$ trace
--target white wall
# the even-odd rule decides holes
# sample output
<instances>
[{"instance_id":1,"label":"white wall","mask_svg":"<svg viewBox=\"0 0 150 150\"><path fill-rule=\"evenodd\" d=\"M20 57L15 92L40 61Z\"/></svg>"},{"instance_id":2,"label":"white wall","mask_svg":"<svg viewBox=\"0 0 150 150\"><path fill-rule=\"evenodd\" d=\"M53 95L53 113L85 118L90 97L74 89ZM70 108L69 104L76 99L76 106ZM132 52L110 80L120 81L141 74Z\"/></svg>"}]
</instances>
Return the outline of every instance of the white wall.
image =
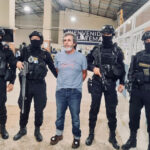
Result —
<instances>
[{"instance_id":1,"label":"white wall","mask_svg":"<svg viewBox=\"0 0 150 150\"><path fill-rule=\"evenodd\" d=\"M62 43L63 33L63 29L82 29L95 30L93 29L97 30L100 30L103 25L109 24L114 26L115 28L117 25L117 21L113 21L112 19L102 17L81 12L68 9L65 11L60 11L60 15L59 22L60 26L58 27L60 27L59 38L59 44ZM76 22L71 22L70 17L71 19L71 15L72 16L76 17Z\"/></svg>"},{"instance_id":2,"label":"white wall","mask_svg":"<svg viewBox=\"0 0 150 150\"><path fill-rule=\"evenodd\" d=\"M40 32L44 31L43 30L42 27L43 29L43 18L41 15L40 17L36 15L27 15L23 16L17 16L16 19L16 27L19 29L16 29L15 36L15 47L17 47L17 49L22 42L27 42L25 43L29 44L29 35L32 31L36 30Z\"/></svg>"}]
</instances>

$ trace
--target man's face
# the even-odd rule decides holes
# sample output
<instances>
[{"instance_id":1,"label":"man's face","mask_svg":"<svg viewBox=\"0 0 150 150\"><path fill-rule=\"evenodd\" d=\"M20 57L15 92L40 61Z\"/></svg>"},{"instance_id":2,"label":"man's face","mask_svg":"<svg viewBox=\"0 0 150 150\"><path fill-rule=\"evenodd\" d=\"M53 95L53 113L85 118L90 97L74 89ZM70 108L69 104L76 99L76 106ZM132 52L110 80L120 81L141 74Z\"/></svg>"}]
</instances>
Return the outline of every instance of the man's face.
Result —
<instances>
[{"instance_id":1,"label":"man's face","mask_svg":"<svg viewBox=\"0 0 150 150\"><path fill-rule=\"evenodd\" d=\"M75 45L75 43L73 43L73 36L69 35L68 35L64 37L63 42L64 47L67 48L74 47Z\"/></svg>"},{"instance_id":2,"label":"man's face","mask_svg":"<svg viewBox=\"0 0 150 150\"><path fill-rule=\"evenodd\" d=\"M103 36L112 36L112 34L108 33L103 33Z\"/></svg>"},{"instance_id":3,"label":"man's face","mask_svg":"<svg viewBox=\"0 0 150 150\"><path fill-rule=\"evenodd\" d=\"M31 40L40 40L40 37L38 36L33 36L32 35Z\"/></svg>"},{"instance_id":4,"label":"man's face","mask_svg":"<svg viewBox=\"0 0 150 150\"><path fill-rule=\"evenodd\" d=\"M144 41L146 42L144 43L150 43L150 39L148 39Z\"/></svg>"}]
</instances>

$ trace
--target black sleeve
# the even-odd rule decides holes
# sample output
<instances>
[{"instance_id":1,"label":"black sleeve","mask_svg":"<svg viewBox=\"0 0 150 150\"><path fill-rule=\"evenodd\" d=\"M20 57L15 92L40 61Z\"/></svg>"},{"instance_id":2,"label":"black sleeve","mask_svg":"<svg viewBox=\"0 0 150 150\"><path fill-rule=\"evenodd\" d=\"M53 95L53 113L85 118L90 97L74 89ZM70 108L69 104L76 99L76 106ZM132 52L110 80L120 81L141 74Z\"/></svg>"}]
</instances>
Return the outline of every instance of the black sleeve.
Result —
<instances>
[{"instance_id":1,"label":"black sleeve","mask_svg":"<svg viewBox=\"0 0 150 150\"><path fill-rule=\"evenodd\" d=\"M131 80L134 75L134 74L138 68L137 65L137 56L136 55L131 57L130 67L129 68L127 78L128 76L128 80ZM133 60L132 61L132 59L133 59Z\"/></svg>"},{"instance_id":2,"label":"black sleeve","mask_svg":"<svg viewBox=\"0 0 150 150\"><path fill-rule=\"evenodd\" d=\"M86 68L90 71L93 71L94 67L95 67L94 62L94 58L93 53L96 48L95 46L93 49L94 50L91 50L89 54L86 56L87 60L88 67Z\"/></svg>"},{"instance_id":3,"label":"black sleeve","mask_svg":"<svg viewBox=\"0 0 150 150\"><path fill-rule=\"evenodd\" d=\"M123 84L124 86L125 82L125 73L126 75L125 69L125 65L123 61L124 61L124 55L121 49L121 48L118 47L118 52L119 50L118 56L118 60L117 61L121 66L123 72L121 76L120 75L119 80L120 84Z\"/></svg>"},{"instance_id":4,"label":"black sleeve","mask_svg":"<svg viewBox=\"0 0 150 150\"><path fill-rule=\"evenodd\" d=\"M12 84L14 84L16 77L16 65L17 61L12 51L13 50L8 49L7 52L7 57L6 58L9 66L12 72L12 78L10 82Z\"/></svg>"},{"instance_id":5,"label":"black sleeve","mask_svg":"<svg viewBox=\"0 0 150 150\"><path fill-rule=\"evenodd\" d=\"M54 63L50 54L51 53L45 52L46 54L46 63L53 74L57 79L57 74L56 69L54 65Z\"/></svg>"}]
</instances>

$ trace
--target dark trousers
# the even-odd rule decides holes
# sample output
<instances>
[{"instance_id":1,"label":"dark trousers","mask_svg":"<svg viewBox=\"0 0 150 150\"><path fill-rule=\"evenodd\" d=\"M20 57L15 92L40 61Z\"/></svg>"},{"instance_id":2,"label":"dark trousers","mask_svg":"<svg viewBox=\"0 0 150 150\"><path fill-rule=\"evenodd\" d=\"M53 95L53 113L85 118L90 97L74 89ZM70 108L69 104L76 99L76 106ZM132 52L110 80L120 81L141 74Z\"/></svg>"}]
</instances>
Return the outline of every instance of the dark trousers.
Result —
<instances>
[{"instance_id":1,"label":"dark trousers","mask_svg":"<svg viewBox=\"0 0 150 150\"><path fill-rule=\"evenodd\" d=\"M129 126L131 131L135 131L136 132L138 130L140 122L141 109L142 109L144 105L145 107L145 111L148 125L147 130L150 135L150 90L134 89L131 93L130 103L129 112L129 117L130 121L129 122Z\"/></svg>"},{"instance_id":2,"label":"dark trousers","mask_svg":"<svg viewBox=\"0 0 150 150\"><path fill-rule=\"evenodd\" d=\"M42 125L43 121L43 111L46 105L47 100L46 91L46 84L44 80L40 81L27 80L26 93L26 99L24 105L24 111L23 115L20 111L20 127L22 128L26 127L26 126L28 122L29 115L32 99L33 97L34 101L34 107L35 115L35 119L34 123L36 127L40 127ZM20 109L22 109L22 99L21 92L20 90L20 94L18 102Z\"/></svg>"},{"instance_id":3,"label":"dark trousers","mask_svg":"<svg viewBox=\"0 0 150 150\"><path fill-rule=\"evenodd\" d=\"M108 121L108 125L111 131L115 131L117 125L116 112L116 107L118 103L117 95L116 90L116 82L111 81L110 80L109 85L107 89L109 90L105 91L104 88L101 82L97 80L93 79L92 82L92 94L91 92L92 102L90 107L89 118L89 127L90 129L94 129L96 125L97 117L100 108L102 93L104 93L105 100L106 112L107 117Z\"/></svg>"},{"instance_id":4,"label":"dark trousers","mask_svg":"<svg viewBox=\"0 0 150 150\"><path fill-rule=\"evenodd\" d=\"M6 82L3 77L0 77L0 124L1 124L5 125L7 120L7 112L5 104L7 99L6 92Z\"/></svg>"}]
</instances>

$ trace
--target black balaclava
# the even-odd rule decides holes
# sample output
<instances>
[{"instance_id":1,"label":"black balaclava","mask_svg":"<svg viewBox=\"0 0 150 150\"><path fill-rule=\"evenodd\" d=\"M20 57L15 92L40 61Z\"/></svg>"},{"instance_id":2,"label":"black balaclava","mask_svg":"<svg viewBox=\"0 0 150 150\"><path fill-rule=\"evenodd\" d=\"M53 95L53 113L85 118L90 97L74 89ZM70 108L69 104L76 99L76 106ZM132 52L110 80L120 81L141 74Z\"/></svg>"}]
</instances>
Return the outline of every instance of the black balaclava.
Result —
<instances>
[{"instance_id":1,"label":"black balaclava","mask_svg":"<svg viewBox=\"0 0 150 150\"><path fill-rule=\"evenodd\" d=\"M34 48L39 49L41 46L41 40L31 40L31 44L32 48Z\"/></svg>"},{"instance_id":2,"label":"black balaclava","mask_svg":"<svg viewBox=\"0 0 150 150\"><path fill-rule=\"evenodd\" d=\"M148 43L144 42L145 46L145 50L149 53L150 53L150 42L146 42Z\"/></svg>"},{"instance_id":3,"label":"black balaclava","mask_svg":"<svg viewBox=\"0 0 150 150\"><path fill-rule=\"evenodd\" d=\"M112 47L113 43L112 40L113 36L106 36L102 35L103 42L102 40L103 46L107 48Z\"/></svg>"}]
</instances>

